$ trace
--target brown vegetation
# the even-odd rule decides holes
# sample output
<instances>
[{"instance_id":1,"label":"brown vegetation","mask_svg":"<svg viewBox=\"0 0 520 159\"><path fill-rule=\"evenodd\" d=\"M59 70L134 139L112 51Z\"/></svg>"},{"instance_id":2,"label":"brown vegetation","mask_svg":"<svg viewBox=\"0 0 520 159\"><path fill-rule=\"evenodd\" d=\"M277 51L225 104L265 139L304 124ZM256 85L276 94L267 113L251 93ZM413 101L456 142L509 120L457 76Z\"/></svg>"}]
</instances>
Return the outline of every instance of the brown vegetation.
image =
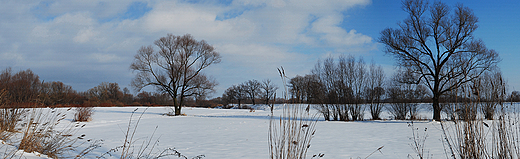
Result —
<instances>
[{"instance_id":1,"label":"brown vegetation","mask_svg":"<svg viewBox=\"0 0 520 159\"><path fill-rule=\"evenodd\" d=\"M269 144L269 154L271 159L305 159L307 152L311 145L311 141L314 136L316 130L315 128L317 121L318 115L309 113L310 106L305 106L301 104L288 105L284 104L283 111L278 120L275 118L273 113L271 110L271 115L268 140ZM287 78L283 69L279 70L284 86ZM285 86L285 93L289 90ZM287 98L287 93L283 96ZM323 157L321 153L319 157Z\"/></svg>"},{"instance_id":2,"label":"brown vegetation","mask_svg":"<svg viewBox=\"0 0 520 159\"><path fill-rule=\"evenodd\" d=\"M74 108L75 112L73 121L78 122L86 122L91 120L92 119L91 116L93 115L94 111L94 107L76 107Z\"/></svg>"}]
</instances>

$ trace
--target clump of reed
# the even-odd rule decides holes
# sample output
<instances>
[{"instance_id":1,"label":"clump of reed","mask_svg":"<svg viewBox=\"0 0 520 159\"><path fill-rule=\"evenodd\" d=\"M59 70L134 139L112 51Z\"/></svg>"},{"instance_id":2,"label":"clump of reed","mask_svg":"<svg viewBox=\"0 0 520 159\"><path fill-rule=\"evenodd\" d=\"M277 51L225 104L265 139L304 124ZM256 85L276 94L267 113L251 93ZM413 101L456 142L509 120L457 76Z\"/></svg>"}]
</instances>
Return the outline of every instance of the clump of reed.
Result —
<instances>
[{"instance_id":1,"label":"clump of reed","mask_svg":"<svg viewBox=\"0 0 520 159\"><path fill-rule=\"evenodd\" d=\"M92 120L92 116L94 112L94 107L75 107L74 109L75 111L74 118L73 120L77 122L86 122Z\"/></svg>"},{"instance_id":2,"label":"clump of reed","mask_svg":"<svg viewBox=\"0 0 520 159\"><path fill-rule=\"evenodd\" d=\"M273 109L271 112L268 140L269 144L269 153L271 159L305 159L307 152L311 145L311 141L316 131L316 125L318 117L317 113L310 113L310 105L305 106L300 104L290 105L285 103L281 114L278 119L274 117ZM287 78L283 69L280 67L279 72L285 87L284 97L287 98L287 88L285 84ZM318 157L323 156L321 153Z\"/></svg>"}]
</instances>

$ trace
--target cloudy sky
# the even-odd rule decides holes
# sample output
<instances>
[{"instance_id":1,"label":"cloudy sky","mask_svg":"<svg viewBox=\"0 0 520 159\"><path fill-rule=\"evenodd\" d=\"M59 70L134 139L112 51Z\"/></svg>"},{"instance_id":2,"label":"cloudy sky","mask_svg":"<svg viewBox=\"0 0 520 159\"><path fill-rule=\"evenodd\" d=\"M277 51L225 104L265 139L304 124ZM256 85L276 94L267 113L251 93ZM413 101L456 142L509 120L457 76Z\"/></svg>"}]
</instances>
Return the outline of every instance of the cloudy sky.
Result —
<instances>
[{"instance_id":1,"label":"cloudy sky","mask_svg":"<svg viewBox=\"0 0 520 159\"><path fill-rule=\"evenodd\" d=\"M222 56L222 62L207 69L206 74L213 76L220 83L214 96L220 96L225 89L232 85L252 79L270 79L281 86L277 68L283 66L290 77L307 74L319 59L343 54L361 57L368 63L372 61L383 66L389 75L394 68L394 60L381 51L382 45L376 42L381 30L387 27L396 27L397 22L403 20L406 15L402 10L400 1L342 0L317 1L313 0L229 0L215 1L211 0L147 1L121 0L60 0L34 1L0 0L0 69L11 67L15 71L31 69L44 81L61 81L82 92L103 82L117 82L122 88L127 87L134 76L129 67L137 50L142 46L152 45L153 41L170 33L177 35L192 34L197 40L204 40L213 45ZM488 47L499 52L502 59L500 66L508 81L511 90L520 90L520 9L520 2L514 1L460 0L462 1L444 1L451 6L459 2L473 9L479 20L479 29L475 32L475 36L482 39Z\"/></svg>"}]
</instances>

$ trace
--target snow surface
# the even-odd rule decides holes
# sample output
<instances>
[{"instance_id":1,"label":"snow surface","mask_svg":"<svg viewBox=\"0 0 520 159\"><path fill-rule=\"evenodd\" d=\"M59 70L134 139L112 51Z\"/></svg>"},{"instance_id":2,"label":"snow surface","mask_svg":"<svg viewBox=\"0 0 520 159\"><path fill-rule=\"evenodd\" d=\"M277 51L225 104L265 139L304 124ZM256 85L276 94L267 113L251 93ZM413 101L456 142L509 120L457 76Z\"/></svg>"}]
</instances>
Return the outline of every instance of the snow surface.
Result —
<instances>
[{"instance_id":1,"label":"snow surface","mask_svg":"<svg viewBox=\"0 0 520 159\"><path fill-rule=\"evenodd\" d=\"M159 144L154 150L159 151L169 148L174 148L189 158L199 155L204 155L209 159L239 158L258 159L268 158L268 131L270 110L265 106L260 106L253 112L247 109L217 109L195 108L183 108L182 112L187 116L166 116L162 114L171 111L169 107L97 107L91 121L85 122L86 126L81 129L76 135L86 134L85 139L104 140L102 147L96 149L87 155L86 158L94 158L123 144L130 117L135 109L138 109L132 118L134 125L142 112L145 111L139 123L134 139L137 139L136 146L146 141L153 135L152 141L158 140ZM380 147L384 146L381 150L372 154L369 158L418 158L411 147L412 130L409 121L388 120L374 121L367 120L355 122L324 121L321 117L317 124L315 137L312 139L311 146L307 154L309 159L314 154L322 153L326 159L347 158L365 158ZM423 131L426 127L428 136L424 150L435 158L445 158L441 137L442 131L438 122L425 120L423 121L414 121L414 127L419 128L419 135L424 135ZM115 156L104 155L108 158L119 158L120 151L111 153ZM43 156L34 154L23 154L27 158L38 158ZM72 121L74 111L68 111L67 122ZM426 110L421 112L422 117L430 117L432 113ZM275 116L280 114L282 105L276 105ZM89 144L83 144L76 154ZM365 118L369 118L368 110L365 114ZM388 117L386 112L381 116Z\"/></svg>"}]
</instances>

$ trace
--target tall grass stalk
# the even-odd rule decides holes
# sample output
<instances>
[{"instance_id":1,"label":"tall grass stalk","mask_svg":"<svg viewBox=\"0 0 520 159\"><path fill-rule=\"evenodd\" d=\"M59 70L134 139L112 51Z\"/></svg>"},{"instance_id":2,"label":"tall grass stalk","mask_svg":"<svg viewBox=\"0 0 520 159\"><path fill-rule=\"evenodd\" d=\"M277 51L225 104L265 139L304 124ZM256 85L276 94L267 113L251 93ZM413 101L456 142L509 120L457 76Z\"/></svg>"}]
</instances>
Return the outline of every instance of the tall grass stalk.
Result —
<instances>
[{"instance_id":1,"label":"tall grass stalk","mask_svg":"<svg viewBox=\"0 0 520 159\"><path fill-rule=\"evenodd\" d=\"M305 159L307 152L311 145L311 141L316 131L315 127L319 115L310 113L310 105L306 106L299 104L291 105L284 103L282 113L277 120L274 116L273 110L271 113L268 138L269 142L269 151L271 159ZM287 100L287 88L285 84L287 78L282 68L278 70L284 84L284 96Z\"/></svg>"},{"instance_id":2,"label":"tall grass stalk","mask_svg":"<svg viewBox=\"0 0 520 159\"><path fill-rule=\"evenodd\" d=\"M414 125L413 120L407 125L412 129L412 137L410 138L412 141L412 143L410 145L411 147L414 151L419 159L431 158L433 156L427 151L425 152L426 139L429 137L427 133L427 128L424 128L424 131L421 131ZM414 158L410 156L408 156L411 158ZM421 132L423 133L421 135L420 131Z\"/></svg>"},{"instance_id":3,"label":"tall grass stalk","mask_svg":"<svg viewBox=\"0 0 520 159\"><path fill-rule=\"evenodd\" d=\"M462 91L461 96L469 98L460 103L461 107L453 113L460 116L455 117L453 122L441 122L441 126L443 133L446 154L448 158L464 159L469 158L488 158L507 159L520 158L520 116L511 103L511 107L504 105L503 101L506 95L505 88L498 89L497 94L493 95L492 101L500 107L494 120L484 120L482 116L477 117L477 113L472 111L480 104L480 93L477 89L466 87L461 87ZM487 118L490 118L483 110L482 114ZM500 78L500 86L505 87Z\"/></svg>"}]
</instances>

